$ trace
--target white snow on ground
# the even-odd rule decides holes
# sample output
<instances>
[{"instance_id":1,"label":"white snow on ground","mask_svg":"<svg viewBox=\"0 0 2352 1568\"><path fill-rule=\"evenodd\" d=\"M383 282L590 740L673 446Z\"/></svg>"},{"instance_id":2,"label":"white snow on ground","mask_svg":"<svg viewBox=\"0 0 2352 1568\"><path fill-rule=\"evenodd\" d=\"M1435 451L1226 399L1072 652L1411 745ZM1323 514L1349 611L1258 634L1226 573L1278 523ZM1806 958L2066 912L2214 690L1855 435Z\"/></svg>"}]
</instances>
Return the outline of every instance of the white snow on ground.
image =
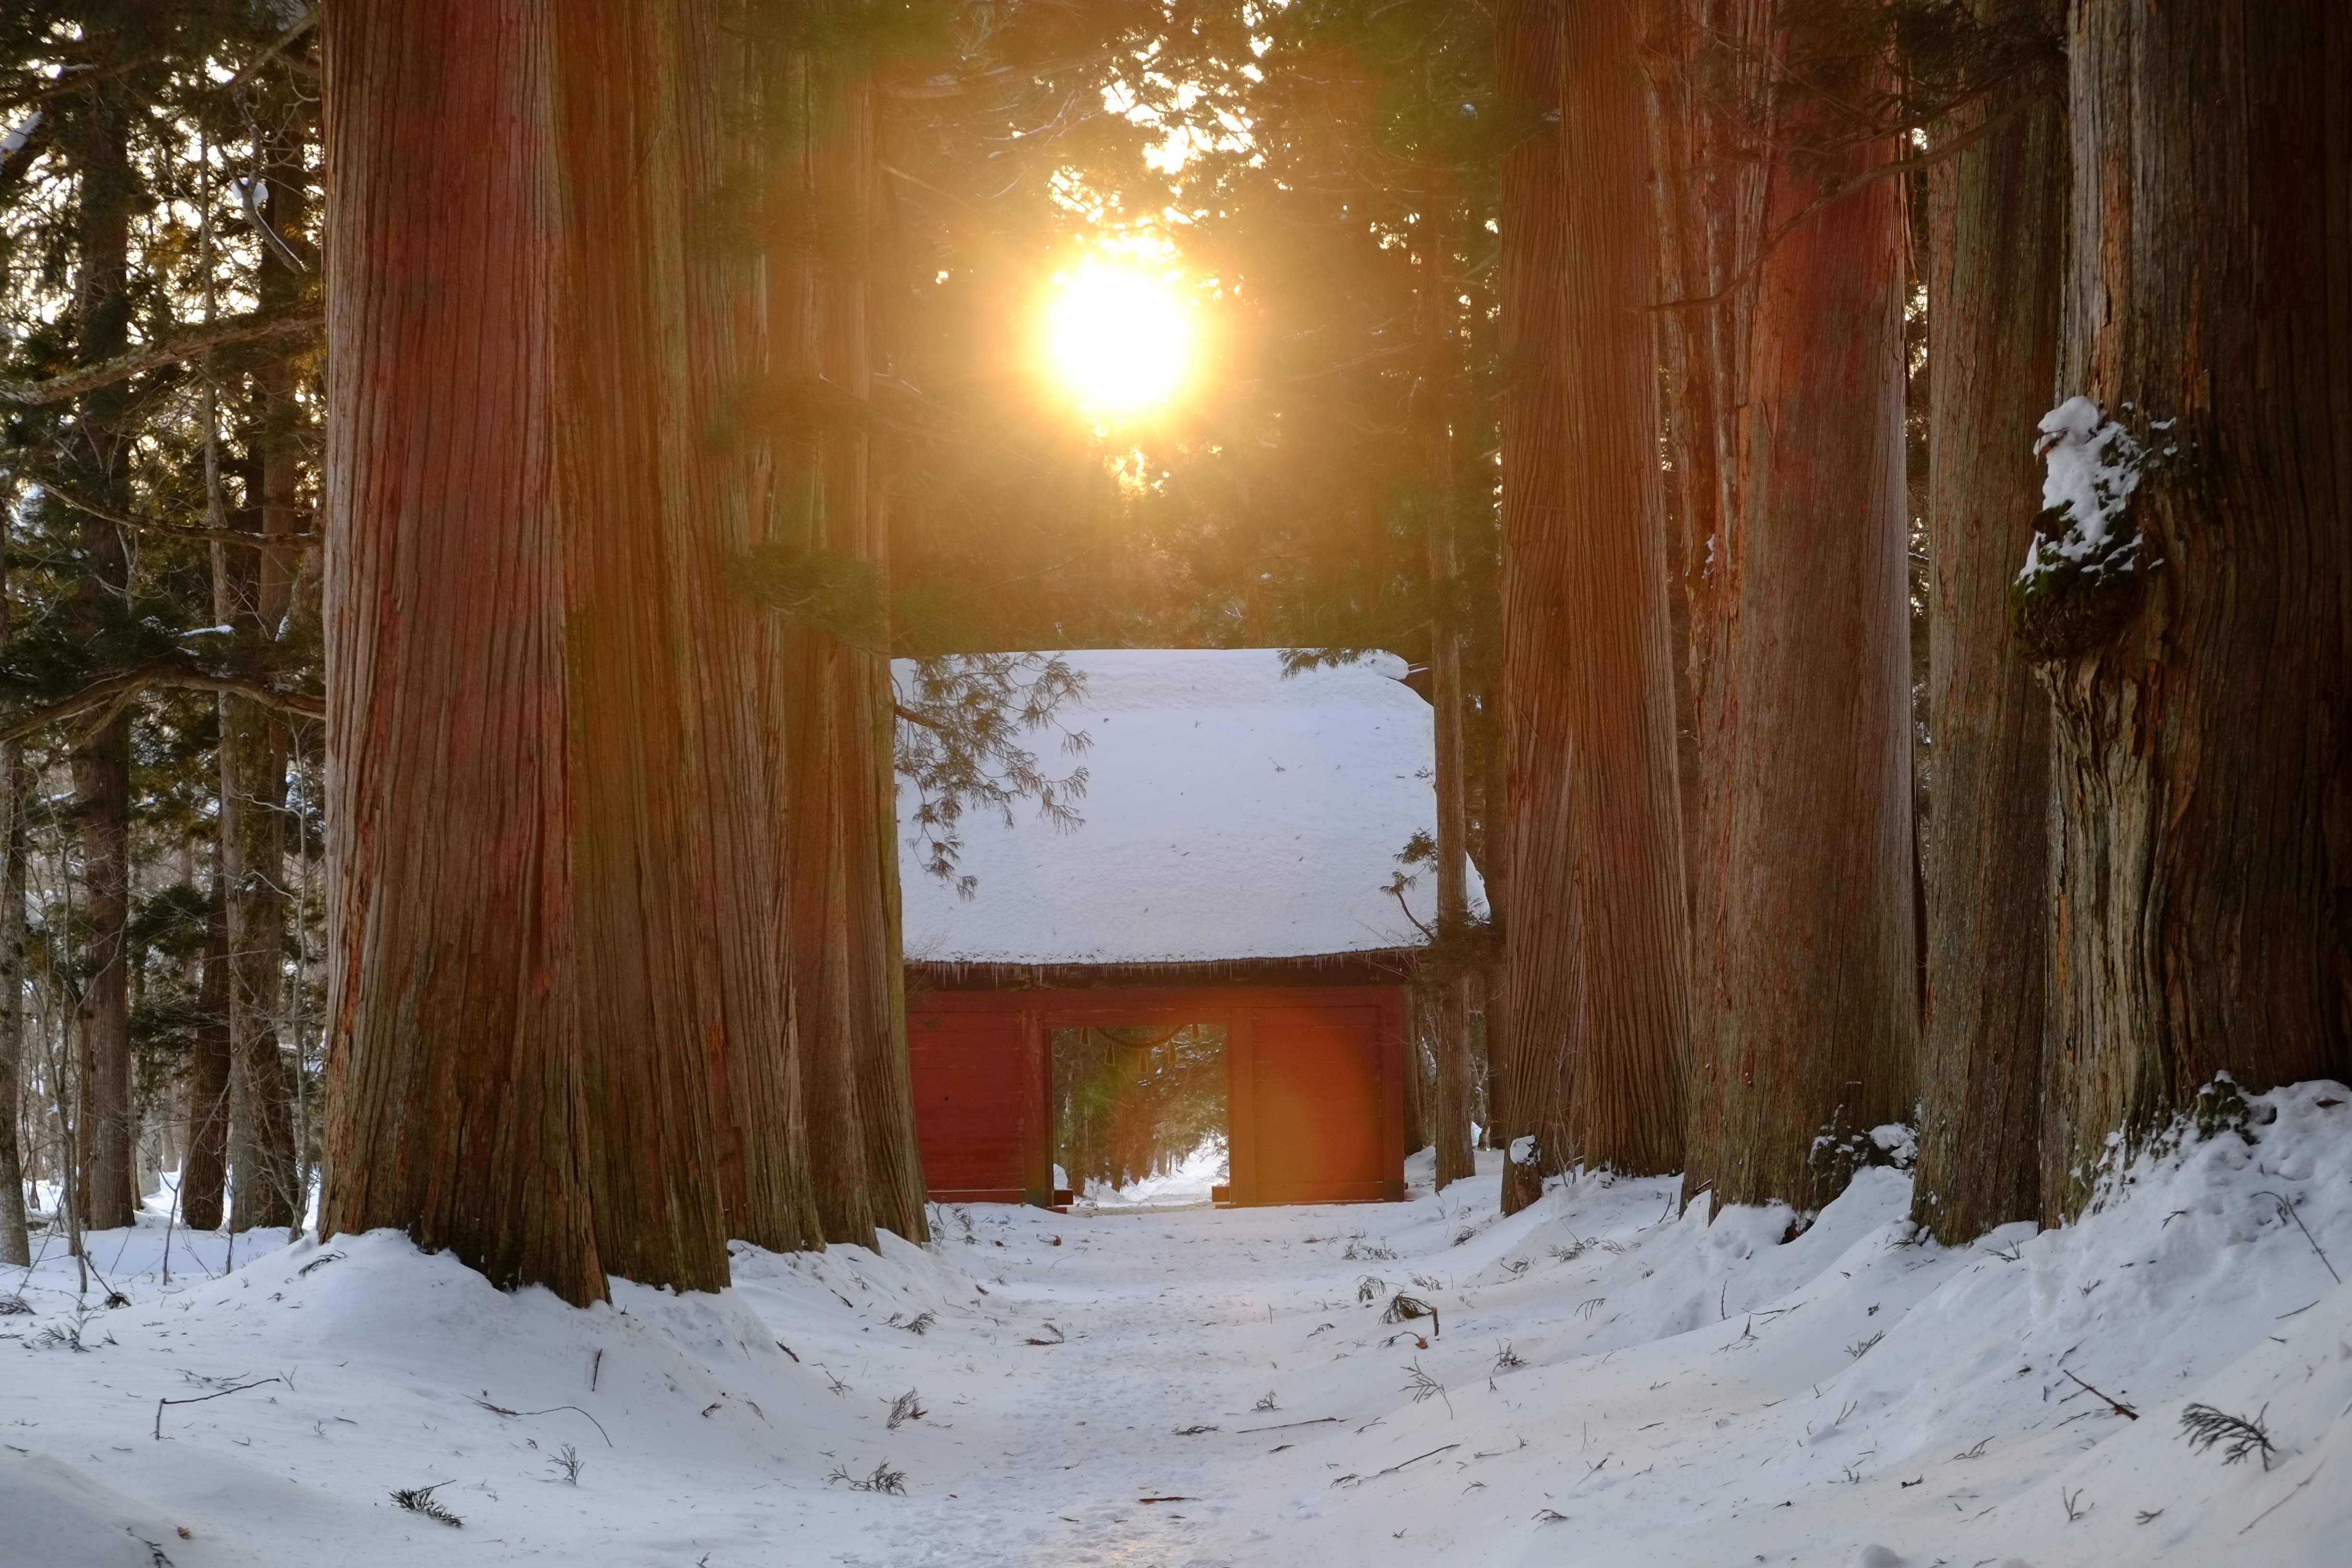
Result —
<instances>
[{"instance_id":1,"label":"white snow on ground","mask_svg":"<svg viewBox=\"0 0 2352 1568\"><path fill-rule=\"evenodd\" d=\"M981 813L964 817L960 870L979 879L971 901L923 871L919 844L901 847L905 943L910 958L982 963L1106 963L1301 956L1419 945L1424 939L1385 889L1412 834L1435 831L1432 709L1402 680L1406 666L1392 654L1285 678L1279 649L1079 651L1063 655L1086 680L1058 721L1091 742L1071 763L1088 770L1088 792L1076 804L1084 825L1066 834L1024 815L1011 827ZM1434 879L1425 866L1406 896L1416 921L1433 921ZM914 822L912 786L902 785L901 823ZM1484 900L1473 869L1473 901Z\"/></svg>"},{"instance_id":2,"label":"white snow on ground","mask_svg":"<svg viewBox=\"0 0 2352 1568\"><path fill-rule=\"evenodd\" d=\"M1098 1180L1090 1182L1086 1191L1078 1195L1074 1210L1084 1213L1135 1209L1163 1209L1210 1205L1213 1200L1213 1188L1230 1180L1230 1156L1225 1142L1221 1136L1202 1144L1165 1174L1144 1178L1119 1189ZM1063 1180L1057 1164L1057 1183Z\"/></svg>"},{"instance_id":3,"label":"white snow on ground","mask_svg":"<svg viewBox=\"0 0 2352 1568\"><path fill-rule=\"evenodd\" d=\"M476 1563L1150 1565L1377 1563L1962 1565L2338 1564L2352 1531L2352 1294L2330 1276L2352 1258L2352 1089L2314 1083L2260 1098L2253 1142L2229 1131L2140 1163L2129 1186L2080 1226L2036 1236L2024 1225L1955 1250L1912 1243L1903 1175L1867 1170L1794 1241L1782 1209L1675 1217L1674 1182L1565 1183L1523 1215L1496 1217L1495 1172L1398 1205L1068 1215L991 1206L942 1213L940 1242L796 1258L741 1251L730 1291L690 1297L617 1284L613 1306L574 1311L538 1290L509 1295L391 1233L264 1247L221 1275L222 1238L174 1237L173 1281L161 1279L162 1219L91 1239L91 1253L130 1306L75 1313L75 1271L52 1238L0 1343L0 1564ZM2231 1466L2183 1442L2179 1416L2190 1401L2263 1420L2277 1454ZM400 1510L390 1493L430 1485L462 1529ZM1402 1289L1440 1315L1389 1325L1381 1306ZM850 1489L887 1462L905 1495ZM925 1414L889 1429L891 1400L913 1390ZM1443 1389L1414 1402L1412 1367Z\"/></svg>"}]
</instances>

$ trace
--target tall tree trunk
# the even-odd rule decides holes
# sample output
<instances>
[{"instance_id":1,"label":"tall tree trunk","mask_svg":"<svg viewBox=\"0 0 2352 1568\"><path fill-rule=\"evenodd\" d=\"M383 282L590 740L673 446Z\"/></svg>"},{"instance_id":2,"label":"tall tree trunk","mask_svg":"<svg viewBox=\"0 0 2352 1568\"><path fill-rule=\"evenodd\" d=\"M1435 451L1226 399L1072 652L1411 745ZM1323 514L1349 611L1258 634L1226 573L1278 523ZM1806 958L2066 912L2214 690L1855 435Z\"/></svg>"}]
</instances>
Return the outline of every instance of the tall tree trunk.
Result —
<instances>
[{"instance_id":1,"label":"tall tree trunk","mask_svg":"<svg viewBox=\"0 0 2352 1568\"><path fill-rule=\"evenodd\" d=\"M845 653L828 633L799 627L798 724L788 736L793 759L793 954L801 1051L807 1102L810 1169L818 1217L825 1240L875 1247L872 1194L866 1169L866 1138L857 1096L857 1050L847 912L849 872L845 846L839 662Z\"/></svg>"},{"instance_id":2,"label":"tall tree trunk","mask_svg":"<svg viewBox=\"0 0 2352 1568\"><path fill-rule=\"evenodd\" d=\"M1452 426L1454 356L1444 223L1433 211L1421 221L1417 310L1423 364L1414 406L1422 444L1425 542L1430 589L1430 674L1434 737L1436 926L1437 976L1424 985L1436 1065L1433 1137L1436 1188L1475 1174L1472 1124L1475 1082L1461 950L1468 935L1467 836L1463 715L1465 704L1453 497L1456 481Z\"/></svg>"},{"instance_id":3,"label":"tall tree trunk","mask_svg":"<svg viewBox=\"0 0 2352 1568\"><path fill-rule=\"evenodd\" d=\"M859 1104L867 1141L866 1152L876 1224L919 1245L929 1239L926 1191L916 1131L907 1029L894 771L895 710L887 657L877 652L853 649L851 710L860 727L859 742L844 759L850 764L849 788L865 784L848 847L851 854L864 853L856 946L863 984Z\"/></svg>"},{"instance_id":4,"label":"tall tree trunk","mask_svg":"<svg viewBox=\"0 0 2352 1568\"><path fill-rule=\"evenodd\" d=\"M232 1058L230 1158L235 1229L298 1226L305 1205L296 1156L292 1085L279 1040L284 931L285 800L289 737L279 714L239 695L226 694L220 699L221 835L226 927L229 951L227 1016ZM278 537L304 531L299 499L302 458L296 370L283 351L257 367L255 431L260 474L259 510L263 533ZM278 640L289 609L293 568L290 550L240 551L229 573L232 602L222 608L225 620L264 647ZM259 146L268 203L259 210L289 247L304 245L304 184L299 143L279 137ZM264 308L289 309L301 295L305 277L273 246L263 247L258 291Z\"/></svg>"},{"instance_id":5,"label":"tall tree trunk","mask_svg":"<svg viewBox=\"0 0 2352 1568\"><path fill-rule=\"evenodd\" d=\"M1566 192L1560 128L1566 0L1503 0L1496 19L1500 96L1512 134L1501 171L1501 349L1506 387L1502 421L1502 831L1492 856L1504 869L1509 901L1502 921L1502 1062L1507 1154L1501 1185L1504 1208L1515 1212L1540 1195L1542 1176L1565 1169L1570 1154L1566 1068L1580 1047L1585 1019L1581 905L1571 834L1568 674L1558 650L1564 630L1549 624L1559 606L1543 603L1527 557L1557 535L1570 485L1561 446L1567 435L1561 349L1566 304Z\"/></svg>"},{"instance_id":6,"label":"tall tree trunk","mask_svg":"<svg viewBox=\"0 0 2352 1568\"><path fill-rule=\"evenodd\" d=\"M929 1238L906 1035L896 819L895 707L888 665L889 629L886 607L872 647L844 647L838 666L845 867L858 1103L874 1223L919 1244ZM825 377L860 402L871 399L874 297L867 271L884 237L876 207L885 193L877 150L877 106L870 58L862 52L838 67L837 100L826 117L835 140L824 161L844 198L820 208L836 215L852 244L830 282ZM887 490L875 442L866 429L839 430L840 459L856 477L842 488L845 512L836 521L849 529L845 543L878 581L887 581L889 564Z\"/></svg>"},{"instance_id":7,"label":"tall tree trunk","mask_svg":"<svg viewBox=\"0 0 2352 1568\"><path fill-rule=\"evenodd\" d=\"M1907 537L1904 510L1901 185L1859 174L1895 157L1893 137L1857 136L1829 115L1838 102L1866 101L1877 85L1835 61L1834 41L1773 14L1712 29L1706 74L1686 82L1677 180L1688 216L1676 227L1670 276L1695 296L1690 271L1711 282L1730 306L1683 309L1685 345L1669 357L1683 375L1717 381L1707 397L1714 427L1680 431L1677 461L1712 447L1682 479L1685 526L1707 531L1688 556L1702 574L1693 596L1693 656L1704 799L1694 856L1694 998L1686 1194L1711 1189L1717 1203L1788 1202L1806 1214L1837 1194L1866 1131L1909 1107L1917 1003L1910 808ZM1722 122L1743 103L1769 109L1761 142L1775 157L1750 177L1723 171L1734 145ZM1692 500L1702 471L1719 486L1713 508Z\"/></svg>"},{"instance_id":8,"label":"tall tree trunk","mask_svg":"<svg viewBox=\"0 0 2352 1568\"><path fill-rule=\"evenodd\" d=\"M543 1283L574 1303L607 1295L594 1229L577 1001L568 728L560 334L563 324L562 161L551 15L543 3L510 1L340 11L326 22L328 330L327 628L330 863L329 1130L322 1233L397 1225L425 1247L448 1249L500 1284ZM427 162L415 155L422 146L466 148L466 156Z\"/></svg>"},{"instance_id":9,"label":"tall tree trunk","mask_svg":"<svg viewBox=\"0 0 2352 1568\"><path fill-rule=\"evenodd\" d=\"M29 794L21 741L0 742L0 1264L30 1265L31 1259L26 1225L25 1168L18 1131L23 1103L22 1067L24 1037L26 847L25 808ZM0 645L12 637L14 604L5 559L0 559Z\"/></svg>"},{"instance_id":10,"label":"tall tree trunk","mask_svg":"<svg viewBox=\"0 0 2352 1568\"><path fill-rule=\"evenodd\" d=\"M706 814L759 780L715 774L703 746L710 665L692 609L719 539L742 531L750 468L709 425L733 370L744 269L709 228L730 105L719 7L653 1L563 8L513 1L356 14L329 23L331 313L328 616L331 807L329 1230L396 1224L504 1282L543 1282L574 1302L603 1297L605 1272L702 1289L727 1280L718 1140L730 1024L710 958L724 891ZM412 153L427 143L468 149L429 171ZM782 1037L772 1017L742 1020L765 1050Z\"/></svg>"},{"instance_id":11,"label":"tall tree trunk","mask_svg":"<svg viewBox=\"0 0 2352 1568\"><path fill-rule=\"evenodd\" d=\"M25 1172L18 1135L21 1109L24 1027L26 846L24 807L28 793L20 742L0 742L0 854L6 858L0 867L0 1264L28 1265L31 1261L26 1221ZM0 577L0 637L6 636L7 605L4 577Z\"/></svg>"},{"instance_id":12,"label":"tall tree trunk","mask_svg":"<svg viewBox=\"0 0 2352 1568\"><path fill-rule=\"evenodd\" d=\"M1912 1217L1944 1242L1962 1245L2001 1223L2038 1217L2044 994L2050 708L2008 626L2007 595L2038 505L2038 468L2026 436L2053 399L2065 232L2064 106L2053 93L1928 172L1930 721L1937 759L1934 816L1922 848L1927 904L1927 1005L1921 1047L1921 1119ZM1930 146L1964 137L2011 104L1979 100L1936 126ZM2047 0L2011 0L1997 18L2062 26Z\"/></svg>"},{"instance_id":13,"label":"tall tree trunk","mask_svg":"<svg viewBox=\"0 0 2352 1568\"><path fill-rule=\"evenodd\" d=\"M1689 1030L1690 946L1685 885L1664 527L1659 503L1653 332L1641 311L1654 298L1655 268L1636 0L1565 5L1560 134L1565 274L1559 373L1561 388L1560 468L1577 477L1548 529L1530 529L1514 555L1513 603L1535 620L1521 632L1529 662L1547 661L1566 671L1567 774L1583 942L1584 1026L1580 1056L1569 1068L1568 1122L1575 1158L1586 1164L1647 1175L1679 1169L1683 1145L1683 1073Z\"/></svg>"},{"instance_id":14,"label":"tall tree trunk","mask_svg":"<svg viewBox=\"0 0 2352 1568\"><path fill-rule=\"evenodd\" d=\"M120 710L108 712L73 752L76 832L81 852L86 972L77 1021L80 1045L77 1211L86 1230L130 1226L137 1202L132 1157L136 1131L131 1092L125 942L130 895L130 717ZM76 164L81 188L78 215L77 349L84 364L110 359L128 348L131 304L127 289L128 223L137 193L126 147L131 105L117 83L89 89ZM127 467L131 457L129 389L120 384L90 394L77 405L77 487L110 511L129 510ZM130 583L129 558L119 524L96 513L85 513L79 533L84 569L74 592L73 622L84 639L97 643L121 614Z\"/></svg>"},{"instance_id":15,"label":"tall tree trunk","mask_svg":"<svg viewBox=\"0 0 2352 1568\"><path fill-rule=\"evenodd\" d=\"M195 1031L185 1076L186 1143L179 1190L181 1219L193 1230L217 1231L226 1216L226 1195L233 1056L228 1016L231 955L226 926L225 879L215 859L212 898L207 910Z\"/></svg>"},{"instance_id":16,"label":"tall tree trunk","mask_svg":"<svg viewBox=\"0 0 2352 1568\"><path fill-rule=\"evenodd\" d=\"M898 963L895 797L887 619L864 629L856 640L796 617L784 629L791 706L792 943L809 1129L811 1178L825 1237L872 1246L877 1224L919 1242L928 1236L906 1048L902 965ZM867 279L878 178L872 68L866 43L849 27L781 61L780 96L789 149L781 198L794 213L823 212L834 220L820 231L780 224L771 315L780 337L777 363L788 381L862 405L871 391L871 309ZM888 575L887 526L872 447L860 419L829 418L784 437L779 469L780 525L795 546L855 562L879 593ZM848 14L827 5L818 12L844 23Z\"/></svg>"},{"instance_id":17,"label":"tall tree trunk","mask_svg":"<svg viewBox=\"0 0 2352 1568\"><path fill-rule=\"evenodd\" d=\"M873 1194L866 1169L867 1137L858 1096L859 1042L849 886L868 866L845 849L851 803L844 728L865 721L845 703L848 650L834 633L803 617L791 617L783 626L790 848L790 951L808 1131L811 1187L821 1233L826 1241L875 1246ZM839 39L824 50L791 50L779 61L778 110L787 150L779 160L779 204L789 214L770 273L777 366L789 383L842 395L834 374L863 375L863 307L855 243L845 257L841 228L812 231L795 220L852 196L856 117L864 104L860 67ZM864 444L856 432L831 425L781 433L778 458L778 527L792 545L809 552L855 554L864 533L866 477Z\"/></svg>"},{"instance_id":18,"label":"tall tree trunk","mask_svg":"<svg viewBox=\"0 0 2352 1568\"><path fill-rule=\"evenodd\" d=\"M2352 505L2352 16L2326 0L2149 7L2132 0L2083 0L2074 10L2070 90L2073 241L2060 387L2105 400L2158 453L2116 531L2140 534L2139 570L2074 592L2084 623L2115 628L2040 647L2057 716L2053 863L2058 936L2051 986L2042 1196L2045 1218L2074 1215L2090 1196L2114 1131L2142 1137L2225 1068L2248 1090L2314 1077L2352 1078L2352 542L2344 521Z\"/></svg>"}]
</instances>

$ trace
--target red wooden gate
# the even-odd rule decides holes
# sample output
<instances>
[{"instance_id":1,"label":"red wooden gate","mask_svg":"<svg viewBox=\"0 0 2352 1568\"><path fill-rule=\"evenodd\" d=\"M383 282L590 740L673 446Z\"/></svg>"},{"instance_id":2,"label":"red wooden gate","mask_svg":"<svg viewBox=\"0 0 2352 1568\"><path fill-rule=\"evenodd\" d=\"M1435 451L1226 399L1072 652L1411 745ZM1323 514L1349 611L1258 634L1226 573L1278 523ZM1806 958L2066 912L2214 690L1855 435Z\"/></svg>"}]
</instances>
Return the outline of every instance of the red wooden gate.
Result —
<instances>
[{"instance_id":1,"label":"red wooden gate","mask_svg":"<svg viewBox=\"0 0 2352 1568\"><path fill-rule=\"evenodd\" d=\"M919 1136L930 1196L940 1201L1047 1203L1052 1195L1050 1031L1061 1026L1221 1024L1226 1031L1231 1178L1225 1197L1234 1205L1396 1200L1403 1198L1402 988L1360 986L934 992L910 997L908 1041Z\"/></svg>"}]
</instances>

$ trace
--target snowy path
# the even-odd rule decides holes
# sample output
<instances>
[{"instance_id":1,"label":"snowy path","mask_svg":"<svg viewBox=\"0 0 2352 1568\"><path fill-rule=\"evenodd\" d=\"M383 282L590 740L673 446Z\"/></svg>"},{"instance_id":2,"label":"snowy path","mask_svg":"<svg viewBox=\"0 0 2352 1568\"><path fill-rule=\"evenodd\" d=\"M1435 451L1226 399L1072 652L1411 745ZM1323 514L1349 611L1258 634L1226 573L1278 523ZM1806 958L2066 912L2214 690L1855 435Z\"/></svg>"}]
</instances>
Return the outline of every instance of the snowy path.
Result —
<instances>
[{"instance_id":1,"label":"snowy path","mask_svg":"<svg viewBox=\"0 0 2352 1568\"><path fill-rule=\"evenodd\" d=\"M2191 1146L2084 1226L2036 1237L2021 1226L1965 1250L1908 1245L1906 1178L1874 1170L1792 1242L1778 1209L1672 1219L1671 1183L1582 1184L1498 1221L1492 1174L1403 1205L1059 1215L997 1207L947 1212L937 1244L796 1258L744 1251L725 1296L681 1297L621 1285L614 1307L573 1312L537 1291L511 1297L387 1234L265 1250L223 1277L194 1273L184 1231L163 1286L161 1224L92 1240L129 1307L75 1317L72 1266L51 1254L22 1292L31 1312L0 1319L0 1564L436 1563L1154 1565L1342 1563L1849 1564L2339 1563L2352 1505L2352 1294L2329 1278L2352 1255L2352 1093L2316 1084L2274 1096L2276 1123ZM2269 1470L2188 1448L2178 1414L2192 1399L2264 1418L2279 1450ZM459 1530L395 1507L393 1490L433 1485ZM1399 1290L1433 1305L1439 1322L1380 1321ZM860 1492L828 1474L870 1479L886 1461L906 1493ZM890 1428L890 1402L914 1390L926 1414ZM568 1443L582 1461L574 1487L554 1460ZM2312 1239L2262 1194L2287 1195ZM1444 1390L1413 1400L1415 1365ZM216 1273L222 1241L194 1243Z\"/></svg>"}]
</instances>

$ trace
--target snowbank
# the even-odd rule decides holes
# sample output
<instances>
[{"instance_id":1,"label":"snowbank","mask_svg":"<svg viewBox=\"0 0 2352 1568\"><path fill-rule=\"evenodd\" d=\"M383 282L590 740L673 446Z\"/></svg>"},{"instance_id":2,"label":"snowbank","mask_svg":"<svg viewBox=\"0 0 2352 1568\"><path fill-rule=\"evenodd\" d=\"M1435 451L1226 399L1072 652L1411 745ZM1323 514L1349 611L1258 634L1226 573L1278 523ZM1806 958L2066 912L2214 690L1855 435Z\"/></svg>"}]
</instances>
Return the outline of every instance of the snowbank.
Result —
<instances>
[{"instance_id":1,"label":"snowbank","mask_svg":"<svg viewBox=\"0 0 2352 1568\"><path fill-rule=\"evenodd\" d=\"M2252 1123L2143 1159L2082 1225L2037 1236L2020 1225L1963 1249L1919 1244L1906 1219L1907 1178L1870 1169L1793 1240L1781 1208L1677 1216L1674 1181L1567 1182L1522 1215L1496 1217L1495 1173L1393 1205L1070 1214L983 1206L941 1212L938 1243L795 1258L739 1250L734 1289L710 1297L618 1286L613 1305L576 1312L540 1290L508 1295L389 1233L247 1251L224 1273L221 1237L173 1236L173 1281L161 1279L162 1218L91 1240L95 1261L131 1306L75 1312L75 1272L53 1239L21 1292L31 1312L0 1319L0 1564L361 1564L532 1559L588 1563L1289 1564L1323 1558L1360 1563L1968 1565L2317 1564L2341 1562L2352 1510L2352 1295L2333 1276L2352 1260L2352 1089L2318 1082L2253 1099ZM2232 1466L2182 1441L2181 1411L2192 1402L2262 1421L2275 1451ZM399 1508L392 1493L427 1486L462 1529ZM1383 1321L1400 1291L1438 1316Z\"/></svg>"}]
</instances>

